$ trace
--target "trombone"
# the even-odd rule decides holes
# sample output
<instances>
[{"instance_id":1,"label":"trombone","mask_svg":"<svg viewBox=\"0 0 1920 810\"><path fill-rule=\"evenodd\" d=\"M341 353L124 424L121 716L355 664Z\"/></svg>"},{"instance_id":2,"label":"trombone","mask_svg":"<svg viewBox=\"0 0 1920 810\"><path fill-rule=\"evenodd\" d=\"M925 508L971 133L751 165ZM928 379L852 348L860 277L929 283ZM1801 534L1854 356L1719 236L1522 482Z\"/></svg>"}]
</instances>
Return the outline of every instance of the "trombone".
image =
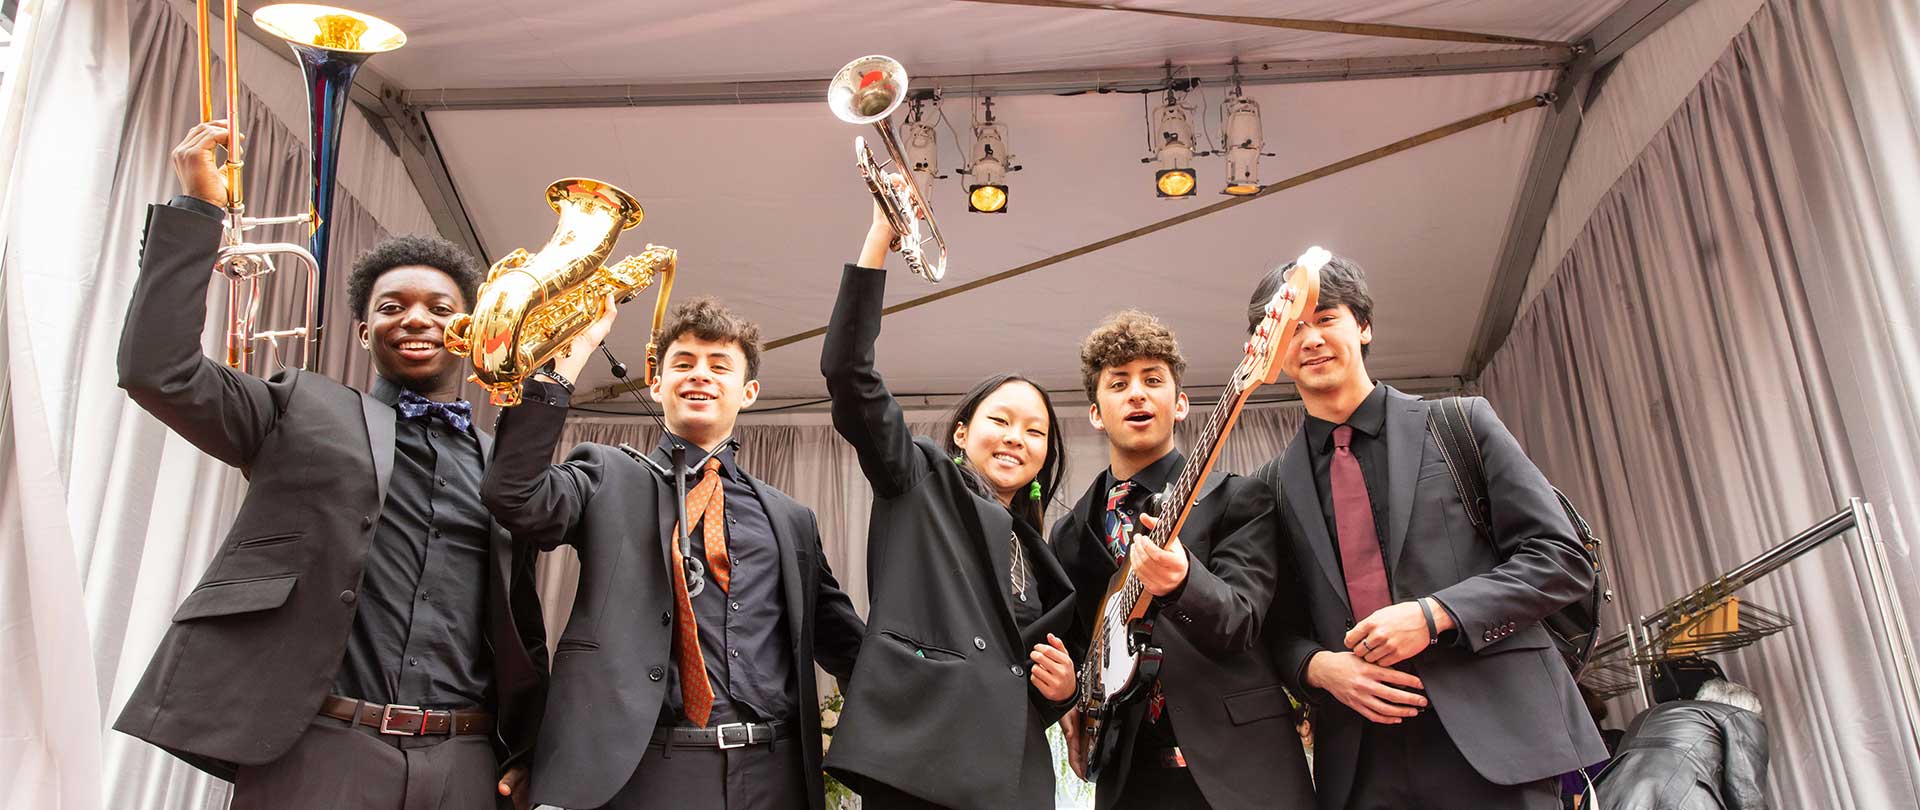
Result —
<instances>
[{"instance_id":1,"label":"trombone","mask_svg":"<svg viewBox=\"0 0 1920 810\"><path fill-rule=\"evenodd\" d=\"M855 159L864 180L881 207L896 235L891 246L902 254L911 270L931 282L939 282L945 274L947 246L934 220L931 207L911 171L901 171L907 188L895 189L887 182L884 171L889 166L909 167L908 162L890 124L889 117L907 97L908 77L899 61L879 54L857 58L840 69L828 86L828 104L837 117L850 124L872 124L890 158L884 163L877 163L863 137L855 137ZM921 217L915 214L916 206L924 217L926 235L922 236ZM931 241L937 254L928 256L927 242Z\"/></svg>"},{"instance_id":2,"label":"trombone","mask_svg":"<svg viewBox=\"0 0 1920 810\"><path fill-rule=\"evenodd\" d=\"M228 189L222 243L212 270L229 280L225 340L225 364L244 373L250 371L253 341L264 340L277 347L279 339L300 339L297 368L319 371L316 345L324 325L327 259L340 130L349 89L360 65L370 56L404 46L407 37L398 27L370 15L324 6L292 3L264 6L253 15L256 25L289 43L304 74L308 100L312 177L310 208L308 213L275 217L246 217L239 105L237 0L223 0L225 110L230 134L223 171ZM276 257L286 257L305 271L304 325L288 329L263 331L255 329L262 302L259 280L276 271ZM209 0L196 0L201 122L214 120ZM308 244L245 242L245 233L256 227L306 222L309 228Z\"/></svg>"}]
</instances>

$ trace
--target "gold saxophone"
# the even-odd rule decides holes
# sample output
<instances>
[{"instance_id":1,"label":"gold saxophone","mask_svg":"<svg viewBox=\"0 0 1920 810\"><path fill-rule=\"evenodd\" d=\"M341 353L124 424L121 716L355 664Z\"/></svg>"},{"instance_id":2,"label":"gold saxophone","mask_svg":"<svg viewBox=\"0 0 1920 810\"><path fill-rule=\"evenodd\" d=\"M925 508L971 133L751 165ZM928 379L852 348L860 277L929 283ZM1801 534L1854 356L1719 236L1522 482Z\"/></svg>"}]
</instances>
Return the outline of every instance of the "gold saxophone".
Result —
<instances>
[{"instance_id":1,"label":"gold saxophone","mask_svg":"<svg viewBox=\"0 0 1920 810\"><path fill-rule=\"evenodd\" d=\"M487 388L492 404L509 407L521 403L523 380L551 358L565 355L574 336L602 317L608 295L623 303L658 280L659 290L647 351L646 384L657 380L656 341L665 316L678 254L671 248L649 244L642 253L602 266L621 232L640 224L644 215L641 205L629 194L611 184L588 178L567 178L552 183L545 192L549 205L560 215L554 233L537 254L519 248L492 265L471 314L456 315L445 328L445 347L456 355L471 358L475 371L471 379Z\"/></svg>"}]
</instances>

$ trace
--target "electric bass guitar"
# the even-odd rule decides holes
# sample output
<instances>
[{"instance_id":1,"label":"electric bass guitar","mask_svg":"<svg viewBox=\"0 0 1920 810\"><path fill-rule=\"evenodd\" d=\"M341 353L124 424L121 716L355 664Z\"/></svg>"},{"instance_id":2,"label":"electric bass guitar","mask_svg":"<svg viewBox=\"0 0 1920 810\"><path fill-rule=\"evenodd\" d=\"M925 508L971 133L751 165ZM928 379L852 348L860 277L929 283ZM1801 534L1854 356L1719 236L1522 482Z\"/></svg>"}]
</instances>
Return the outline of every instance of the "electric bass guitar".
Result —
<instances>
[{"instance_id":1,"label":"electric bass guitar","mask_svg":"<svg viewBox=\"0 0 1920 810\"><path fill-rule=\"evenodd\" d=\"M1075 768L1087 781L1096 781L1102 766L1113 758L1121 737L1116 718L1128 704L1145 696L1156 682L1162 651L1151 643L1156 605L1124 558L1105 592L1092 634L1092 643L1079 673L1078 708L1080 738L1069 755L1080 759ZM1255 388L1275 381L1280 373L1279 358L1302 319L1315 312L1319 289L1319 273L1332 255L1315 246L1296 260L1285 282L1268 303L1265 316L1246 345L1246 353L1209 416L1190 455L1175 479L1156 500L1156 526L1132 542L1151 542L1163 549L1177 536L1240 413Z\"/></svg>"}]
</instances>

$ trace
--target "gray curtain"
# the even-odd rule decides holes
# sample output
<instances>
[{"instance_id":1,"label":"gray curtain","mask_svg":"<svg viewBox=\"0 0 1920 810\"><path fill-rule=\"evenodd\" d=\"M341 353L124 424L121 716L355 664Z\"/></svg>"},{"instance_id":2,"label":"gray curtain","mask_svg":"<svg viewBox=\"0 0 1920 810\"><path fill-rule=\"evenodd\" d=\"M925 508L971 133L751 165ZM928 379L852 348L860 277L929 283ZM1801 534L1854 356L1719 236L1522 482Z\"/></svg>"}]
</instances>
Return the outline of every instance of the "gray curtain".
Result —
<instances>
[{"instance_id":1,"label":"gray curtain","mask_svg":"<svg viewBox=\"0 0 1920 810\"><path fill-rule=\"evenodd\" d=\"M867 602L866 539L872 496L853 451L824 420L817 424L741 424L734 433L740 441L739 461L744 469L817 511L825 556L842 585L863 613ZM1246 473L1276 455L1297 431L1305 412L1297 405L1246 407L1215 468L1217 473ZM1104 435L1090 428L1083 405L1063 408L1060 413L1068 460L1061 498L1050 505L1049 521L1060 517L1107 466L1107 446ZM570 448L583 441L614 445L625 443L647 453L659 440L659 431L650 421L577 418L570 420L556 449L556 460L563 460ZM540 589L550 642L558 639L571 609L579 562L569 547L543 556L540 568ZM940 412L910 412L909 425L918 434L939 438L944 430ZM1176 437L1183 447L1190 445L1198 428L1198 417L1176 427Z\"/></svg>"},{"instance_id":2,"label":"gray curtain","mask_svg":"<svg viewBox=\"0 0 1920 810\"><path fill-rule=\"evenodd\" d=\"M27 119L22 143L62 138L103 141L83 165L101 176L99 199L58 183L35 183L31 194L14 194L10 204L85 213L69 226L12 230L7 253L9 308L4 330L10 385L3 414L35 413L35 419L0 419L0 453L7 458L0 493L17 493L20 482L33 484L33 496L0 496L0 526L33 527L0 555L0 601L12 658L0 665L0 681L17 700L0 737L17 741L44 734L53 761L17 758L12 745L0 742L0 771L27 782L27 798L54 773L71 789L42 805L68 807L220 807L227 788L147 744L110 730L110 724L149 660L177 604L198 580L246 489L241 474L204 456L137 408L115 386L115 354L138 260L145 207L178 193L166 156L198 118L193 30L165 0L69 4L95 24L83 53L67 53L61 69L85 70L97 96L53 104L51 119ZM250 92L244 93L240 118L251 137L246 170L253 214L283 214L306 210L307 149L296 131L278 122ZM335 199L331 301L343 303L346 266L387 232L344 190ZM332 311L324 353L335 376L357 384L370 380L369 364L350 338L346 306ZM291 325L292 300L272 289L263 321L276 327ZM303 234L293 227L254 232L255 241L299 241ZM110 119L114 125L73 132L75 110L85 107L90 121ZM203 346L213 353L223 328L215 314L202 333ZM216 283L208 301L211 313L224 311L226 286ZM291 70L286 64L254 61L249 71ZM83 692L94 704L81 713L69 691ZM71 616L84 632L60 625ZM384 148L364 141L346 148ZM35 173L54 166L16 166Z\"/></svg>"},{"instance_id":3,"label":"gray curtain","mask_svg":"<svg viewBox=\"0 0 1920 810\"><path fill-rule=\"evenodd\" d=\"M1914 186L1914 164L1883 166L1894 175L1863 172L1862 128L1848 106L1874 103L1851 95L1827 29L1833 4L1776 0L1758 14L1608 195L1480 382L1507 422L1546 473L1580 503L1609 544L1609 569L1620 598L1605 619L1608 633L1837 510L1847 496L1862 495L1876 503L1902 591L1920 584L1906 547L1914 534L1917 375L1912 323L1897 316L1919 304L1908 264L1892 262L1889 210L1878 203L1875 185ZM1746 597L1794 616L1798 626L1721 660L1763 697L1772 738L1771 793L1781 807L1885 809L1920 805L1915 752L1892 692L1893 661L1863 595L1863 573L1850 549L1835 543L1746 590ZM1634 699L1613 704L1623 714L1640 708ZM1920 601L1908 598L1910 623Z\"/></svg>"}]
</instances>

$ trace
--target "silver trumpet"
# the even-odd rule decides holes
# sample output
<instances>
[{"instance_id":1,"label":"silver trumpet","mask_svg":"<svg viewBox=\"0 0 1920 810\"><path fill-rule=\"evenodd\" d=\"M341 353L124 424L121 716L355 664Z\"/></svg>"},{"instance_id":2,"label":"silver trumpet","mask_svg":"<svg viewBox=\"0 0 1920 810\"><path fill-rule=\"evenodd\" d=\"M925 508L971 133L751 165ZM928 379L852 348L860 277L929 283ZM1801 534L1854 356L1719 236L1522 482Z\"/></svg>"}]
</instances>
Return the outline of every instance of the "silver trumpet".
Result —
<instances>
[{"instance_id":1,"label":"silver trumpet","mask_svg":"<svg viewBox=\"0 0 1920 810\"><path fill-rule=\"evenodd\" d=\"M864 137L855 137L855 158L864 180L888 219L896 235L891 246L902 254L910 270L931 282L939 282L945 274L947 247L934 220L932 210L923 191L919 187L890 124L889 117L907 97L908 77L900 62L884 55L870 55L853 60L842 68L830 82L827 102L837 118L851 124L872 124L890 158L884 163L876 163ZM898 166L907 186L897 190L886 181L885 169ZM930 240L936 253L930 257L927 244Z\"/></svg>"}]
</instances>

